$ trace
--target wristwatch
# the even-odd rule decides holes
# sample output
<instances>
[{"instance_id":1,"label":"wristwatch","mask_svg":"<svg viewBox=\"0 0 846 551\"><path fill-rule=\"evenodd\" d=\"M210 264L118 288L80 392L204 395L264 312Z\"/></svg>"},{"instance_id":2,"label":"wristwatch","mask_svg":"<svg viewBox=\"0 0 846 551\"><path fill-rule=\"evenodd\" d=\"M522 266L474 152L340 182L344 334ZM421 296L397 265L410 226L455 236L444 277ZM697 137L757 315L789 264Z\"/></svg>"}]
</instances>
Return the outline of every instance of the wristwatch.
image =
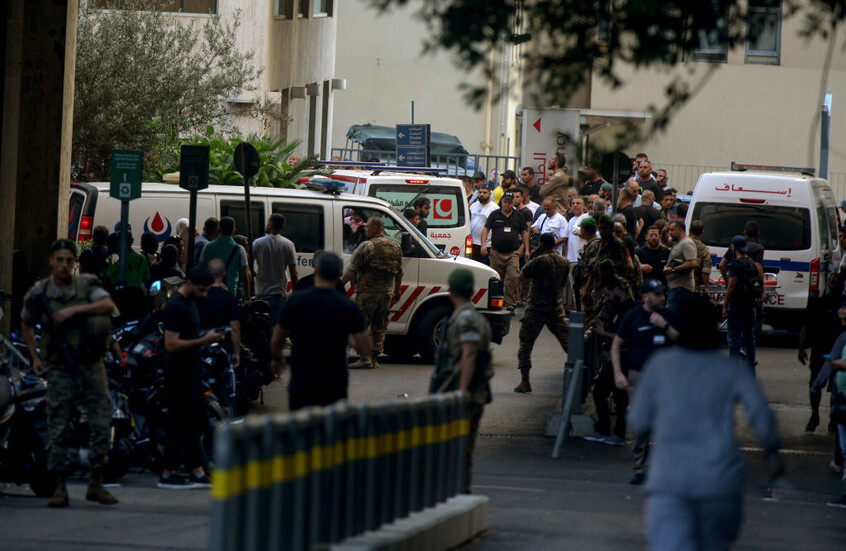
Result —
<instances>
[{"instance_id":1,"label":"wristwatch","mask_svg":"<svg viewBox=\"0 0 846 551\"><path fill-rule=\"evenodd\" d=\"M676 272L676 268L674 265L672 268L671 266L671 271L672 273Z\"/></svg>"}]
</instances>

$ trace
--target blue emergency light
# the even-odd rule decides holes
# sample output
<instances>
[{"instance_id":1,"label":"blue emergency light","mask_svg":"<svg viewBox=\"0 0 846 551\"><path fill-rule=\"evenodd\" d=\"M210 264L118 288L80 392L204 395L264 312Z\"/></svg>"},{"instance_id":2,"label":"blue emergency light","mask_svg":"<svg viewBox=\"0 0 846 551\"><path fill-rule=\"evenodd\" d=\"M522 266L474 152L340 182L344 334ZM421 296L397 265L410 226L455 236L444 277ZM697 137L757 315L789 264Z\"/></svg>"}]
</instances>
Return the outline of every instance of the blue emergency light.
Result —
<instances>
[{"instance_id":1,"label":"blue emergency light","mask_svg":"<svg viewBox=\"0 0 846 551\"><path fill-rule=\"evenodd\" d=\"M385 163L362 162L348 161L320 161L321 165L334 168L355 168L374 171L374 173L385 172L425 173L445 174L449 171L447 168L425 167L390 166Z\"/></svg>"}]
</instances>

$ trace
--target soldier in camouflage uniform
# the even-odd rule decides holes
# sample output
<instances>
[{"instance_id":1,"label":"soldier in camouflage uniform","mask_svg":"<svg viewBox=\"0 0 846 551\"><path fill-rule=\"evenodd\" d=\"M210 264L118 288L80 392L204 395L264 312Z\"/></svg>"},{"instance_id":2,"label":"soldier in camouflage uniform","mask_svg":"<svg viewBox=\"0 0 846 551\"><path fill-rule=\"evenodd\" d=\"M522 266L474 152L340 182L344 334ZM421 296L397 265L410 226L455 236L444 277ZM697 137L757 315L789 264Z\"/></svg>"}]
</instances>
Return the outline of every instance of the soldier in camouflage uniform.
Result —
<instances>
[{"instance_id":1,"label":"soldier in camouflage uniform","mask_svg":"<svg viewBox=\"0 0 846 551\"><path fill-rule=\"evenodd\" d=\"M36 283L25 296L22 314L22 332L31 356L33 371L40 376L46 372L49 436L48 469L56 480L56 490L47 504L51 507L65 507L70 504L65 482L78 451L70 441L78 405L84 405L88 416L90 430L89 459L91 473L85 500L111 505L119 501L103 487L102 470L108 459L110 440L111 406L103 357L108 343L110 326L108 316L116 307L96 277L86 274L74 277L73 270L77 257L76 245L70 240L60 239L51 246L49 260L52 276ZM37 350L34 329L35 324L42 325L41 356Z\"/></svg>"},{"instance_id":2,"label":"soldier in camouflage uniform","mask_svg":"<svg viewBox=\"0 0 846 551\"><path fill-rule=\"evenodd\" d=\"M536 340L544 326L548 327L558 340L566 354L568 347L568 326L565 320L563 301L563 290L569 274L570 265L566 258L558 254L555 249L555 238L552 233L541 234L539 248L533 253L533 257L524 267L520 276L522 282L530 284L529 298L519 334L518 368L521 374L521 381L513 390L519 393L528 393L532 391L529 374L531 369L531 354Z\"/></svg>"},{"instance_id":3,"label":"soldier in camouflage uniform","mask_svg":"<svg viewBox=\"0 0 846 551\"><path fill-rule=\"evenodd\" d=\"M598 225L600 238L592 241L585 246L582 257L583 270L587 275L587 280L581 289L582 295L582 304L588 321L592 318L598 308L601 297L599 290L599 263L603 260L607 259L613 263L615 274L626 282L625 289L631 293L631 286L629 282L632 276L630 266L628 250L623 242L614 235L614 221L609 215L603 215L599 218Z\"/></svg>"},{"instance_id":4,"label":"soldier in camouflage uniform","mask_svg":"<svg viewBox=\"0 0 846 551\"><path fill-rule=\"evenodd\" d=\"M354 281L356 285L356 301L368 326L374 349L372 357L362 356L359 361L348 367L352 369L378 369L377 358L383 351L388 321L388 312L392 299L399 300L403 273L402 262L402 251L399 245L384 235L384 224L381 218L374 216L367 221L365 232L368 240L360 244L353 253L350 264L342 278L342 282Z\"/></svg>"},{"instance_id":5,"label":"soldier in camouflage uniform","mask_svg":"<svg viewBox=\"0 0 846 551\"><path fill-rule=\"evenodd\" d=\"M485 404L491 403L491 393L489 381L493 374L490 347L492 333L490 325L485 317L479 313L470 300L473 295L474 287L473 275L468 269L458 268L451 273L448 279L450 297L455 309L446 322L444 339L437 352L436 367L430 391L434 393L456 390L466 391L469 395L470 405L470 427L467 439L466 459L465 492L470 493L473 453Z\"/></svg>"}]
</instances>

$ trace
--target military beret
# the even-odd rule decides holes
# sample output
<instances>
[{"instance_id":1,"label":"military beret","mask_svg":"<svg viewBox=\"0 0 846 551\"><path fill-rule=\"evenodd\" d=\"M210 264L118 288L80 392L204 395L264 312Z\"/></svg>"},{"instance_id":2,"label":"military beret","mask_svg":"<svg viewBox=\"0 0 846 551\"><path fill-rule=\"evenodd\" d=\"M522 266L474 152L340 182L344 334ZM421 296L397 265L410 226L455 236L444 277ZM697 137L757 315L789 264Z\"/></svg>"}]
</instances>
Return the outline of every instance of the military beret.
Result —
<instances>
[{"instance_id":1,"label":"military beret","mask_svg":"<svg viewBox=\"0 0 846 551\"><path fill-rule=\"evenodd\" d=\"M472 272L464 268L457 268L451 272L448 278L448 284L450 288L456 291L472 291L474 287L474 278Z\"/></svg>"}]
</instances>

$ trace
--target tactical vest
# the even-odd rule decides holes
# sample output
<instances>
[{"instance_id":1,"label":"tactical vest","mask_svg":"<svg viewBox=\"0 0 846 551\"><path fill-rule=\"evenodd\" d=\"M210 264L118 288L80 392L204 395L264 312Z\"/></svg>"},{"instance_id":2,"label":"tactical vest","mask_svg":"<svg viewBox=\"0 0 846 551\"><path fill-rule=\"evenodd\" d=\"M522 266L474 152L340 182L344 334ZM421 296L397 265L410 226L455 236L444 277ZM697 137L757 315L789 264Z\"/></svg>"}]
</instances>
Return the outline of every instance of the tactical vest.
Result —
<instances>
[{"instance_id":1,"label":"tactical vest","mask_svg":"<svg viewBox=\"0 0 846 551\"><path fill-rule=\"evenodd\" d=\"M100 359L108 348L111 327L109 315L98 315L74 316L57 328L48 321L43 331L41 342L44 359L50 362L64 364L71 363L90 363ZM42 281L42 305L48 320L58 311L70 307L89 304L87 282L79 277L73 277L74 294L68 299L51 296L50 289L53 285L50 277Z\"/></svg>"},{"instance_id":2,"label":"tactical vest","mask_svg":"<svg viewBox=\"0 0 846 551\"><path fill-rule=\"evenodd\" d=\"M382 236L370 240L372 251L369 261L362 271L358 287L361 292L389 290L393 288L394 278L401 268L402 264L402 257L400 247L386 237Z\"/></svg>"}]
</instances>

